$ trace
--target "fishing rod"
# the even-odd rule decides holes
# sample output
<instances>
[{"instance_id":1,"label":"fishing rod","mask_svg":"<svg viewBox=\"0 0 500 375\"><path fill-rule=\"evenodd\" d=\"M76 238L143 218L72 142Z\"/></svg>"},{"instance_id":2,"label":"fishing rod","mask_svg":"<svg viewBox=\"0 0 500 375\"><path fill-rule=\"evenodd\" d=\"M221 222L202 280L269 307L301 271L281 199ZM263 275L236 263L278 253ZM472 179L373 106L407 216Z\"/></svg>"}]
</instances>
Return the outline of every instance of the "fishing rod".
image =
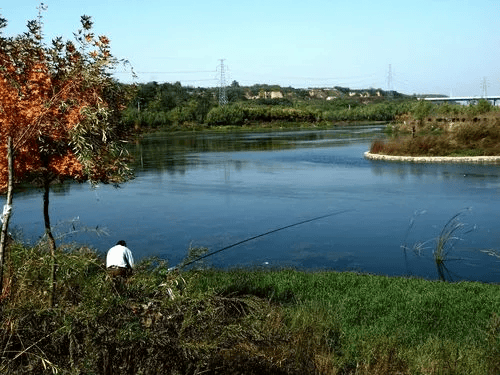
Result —
<instances>
[{"instance_id":1,"label":"fishing rod","mask_svg":"<svg viewBox=\"0 0 500 375\"><path fill-rule=\"evenodd\" d=\"M310 222L337 215L351 211L355 211L352 209L346 209L344 210L336 211L331 213L316 217L305 220L285 226L254 236L243 240L209 253L203 255L182 265L181 268L183 268L191 264L223 251L227 250L231 248L244 243L267 235L289 228ZM179 267L174 267L171 269L176 269Z\"/></svg>"}]
</instances>

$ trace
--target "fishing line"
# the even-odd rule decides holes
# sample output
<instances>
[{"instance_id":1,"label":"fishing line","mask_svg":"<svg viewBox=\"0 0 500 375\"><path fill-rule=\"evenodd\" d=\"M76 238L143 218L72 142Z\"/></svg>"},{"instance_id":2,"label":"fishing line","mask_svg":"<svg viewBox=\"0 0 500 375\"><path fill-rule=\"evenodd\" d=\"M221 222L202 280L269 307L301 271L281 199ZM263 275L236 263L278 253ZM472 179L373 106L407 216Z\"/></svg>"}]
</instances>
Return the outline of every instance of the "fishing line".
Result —
<instances>
[{"instance_id":1,"label":"fishing line","mask_svg":"<svg viewBox=\"0 0 500 375\"><path fill-rule=\"evenodd\" d=\"M289 228L303 224L328 217L333 216L352 211L355 211L352 209L346 209L344 210L336 211L331 213L309 219L305 220L282 227L260 234L243 240L230 245L209 253L201 256L193 260L188 262L180 267L182 268L213 255L241 244L273 233Z\"/></svg>"}]
</instances>

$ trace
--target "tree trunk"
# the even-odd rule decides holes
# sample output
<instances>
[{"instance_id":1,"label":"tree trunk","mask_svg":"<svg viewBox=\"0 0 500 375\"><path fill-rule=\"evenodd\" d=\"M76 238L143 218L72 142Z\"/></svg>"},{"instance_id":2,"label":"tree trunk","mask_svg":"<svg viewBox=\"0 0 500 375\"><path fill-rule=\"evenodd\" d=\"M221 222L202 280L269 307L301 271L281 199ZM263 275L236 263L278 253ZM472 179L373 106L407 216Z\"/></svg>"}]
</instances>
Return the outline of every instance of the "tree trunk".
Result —
<instances>
[{"instance_id":1,"label":"tree trunk","mask_svg":"<svg viewBox=\"0 0 500 375\"><path fill-rule=\"evenodd\" d=\"M44 217L45 233L47 237L51 258L52 260L50 285L51 283L50 298L49 302L52 309L55 305L55 300L56 278L57 265L56 258L56 244L51 229L49 213L49 203L50 181L48 174L44 176L44 184L43 207Z\"/></svg>"},{"instance_id":2,"label":"tree trunk","mask_svg":"<svg viewBox=\"0 0 500 375\"><path fill-rule=\"evenodd\" d=\"M11 214L11 209L6 209L3 219L0 240L0 297L3 293L3 270L4 262L6 251L8 235L8 227ZM8 181L7 200L6 205L10 208L12 205L12 196L14 175L13 160L12 138L8 137L7 151L8 165Z\"/></svg>"}]
</instances>

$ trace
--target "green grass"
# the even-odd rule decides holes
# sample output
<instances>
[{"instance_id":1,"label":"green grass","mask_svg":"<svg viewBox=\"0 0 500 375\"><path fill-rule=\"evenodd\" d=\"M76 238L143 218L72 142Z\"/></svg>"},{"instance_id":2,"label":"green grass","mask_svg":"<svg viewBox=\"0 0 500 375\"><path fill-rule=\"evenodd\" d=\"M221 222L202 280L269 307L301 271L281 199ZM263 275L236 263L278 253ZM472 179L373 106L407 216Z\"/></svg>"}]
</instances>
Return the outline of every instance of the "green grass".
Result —
<instances>
[{"instance_id":1,"label":"green grass","mask_svg":"<svg viewBox=\"0 0 500 375\"><path fill-rule=\"evenodd\" d=\"M471 282L447 283L408 278L368 275L345 272L301 272L289 269L263 270L236 269L224 270L208 269L168 272L168 262L152 257L141 262L123 290L117 290L106 274L102 257L88 248L75 246L60 249L57 258L59 262L56 307L49 310L47 293L50 264L44 246L28 247L16 243L10 250L6 271L7 289L0 301L0 373L18 374L31 373L89 374L94 373L169 374L221 373L304 374L497 374L500 370L500 286Z\"/></svg>"},{"instance_id":2,"label":"green grass","mask_svg":"<svg viewBox=\"0 0 500 375\"><path fill-rule=\"evenodd\" d=\"M490 350L498 350L498 347L489 348L484 345L488 327L498 325L498 315L500 311L500 293L498 286L465 282L455 284L414 279L330 272L306 273L291 270L275 272L256 272L240 270L227 272L213 271L205 274L199 285L208 289L216 287L219 292L241 288L250 292L266 291L269 299L285 304L291 321L297 321L297 317L306 316L302 321L317 320L319 315L324 332L339 332L334 345L338 353L334 364L345 369L352 363L367 365L373 361L383 361L395 353L402 366L412 373L419 373L425 364L444 370L448 366L447 361L452 361L458 348L464 361L458 361L453 368L459 372L476 373L488 373L481 359ZM383 358L375 359L369 356L380 350L384 351ZM433 353L440 344L445 352ZM494 365L500 365L500 357ZM497 335L495 346L499 344ZM439 354L444 358L435 358Z\"/></svg>"}]
</instances>

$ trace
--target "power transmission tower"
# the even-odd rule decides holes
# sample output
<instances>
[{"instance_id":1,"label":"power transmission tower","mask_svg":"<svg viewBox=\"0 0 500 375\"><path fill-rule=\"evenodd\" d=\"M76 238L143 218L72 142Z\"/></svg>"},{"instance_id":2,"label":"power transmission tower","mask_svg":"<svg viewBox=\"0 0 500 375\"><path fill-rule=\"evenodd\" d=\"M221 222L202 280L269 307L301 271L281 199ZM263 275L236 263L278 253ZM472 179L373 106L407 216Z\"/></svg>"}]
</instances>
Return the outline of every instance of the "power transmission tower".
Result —
<instances>
[{"instance_id":1,"label":"power transmission tower","mask_svg":"<svg viewBox=\"0 0 500 375\"><path fill-rule=\"evenodd\" d=\"M220 59L219 72L220 70L219 91L219 105L222 106L226 105L228 102L226 91L226 68L224 65L224 60L226 59Z\"/></svg>"},{"instance_id":2,"label":"power transmission tower","mask_svg":"<svg viewBox=\"0 0 500 375\"><path fill-rule=\"evenodd\" d=\"M389 64L389 67L387 79L387 88L389 97L393 97L392 77L392 66L393 65Z\"/></svg>"},{"instance_id":3,"label":"power transmission tower","mask_svg":"<svg viewBox=\"0 0 500 375\"><path fill-rule=\"evenodd\" d=\"M37 21L37 25L39 28L38 32L39 34L40 40L43 36L43 17L42 12L46 11L48 8L48 6L43 3L39 3L41 4L37 7L38 11Z\"/></svg>"},{"instance_id":4,"label":"power transmission tower","mask_svg":"<svg viewBox=\"0 0 500 375\"><path fill-rule=\"evenodd\" d=\"M481 83L482 93L482 97L485 98L487 97L487 86L488 86L487 82L487 78L485 77L483 77L482 84Z\"/></svg>"}]
</instances>

